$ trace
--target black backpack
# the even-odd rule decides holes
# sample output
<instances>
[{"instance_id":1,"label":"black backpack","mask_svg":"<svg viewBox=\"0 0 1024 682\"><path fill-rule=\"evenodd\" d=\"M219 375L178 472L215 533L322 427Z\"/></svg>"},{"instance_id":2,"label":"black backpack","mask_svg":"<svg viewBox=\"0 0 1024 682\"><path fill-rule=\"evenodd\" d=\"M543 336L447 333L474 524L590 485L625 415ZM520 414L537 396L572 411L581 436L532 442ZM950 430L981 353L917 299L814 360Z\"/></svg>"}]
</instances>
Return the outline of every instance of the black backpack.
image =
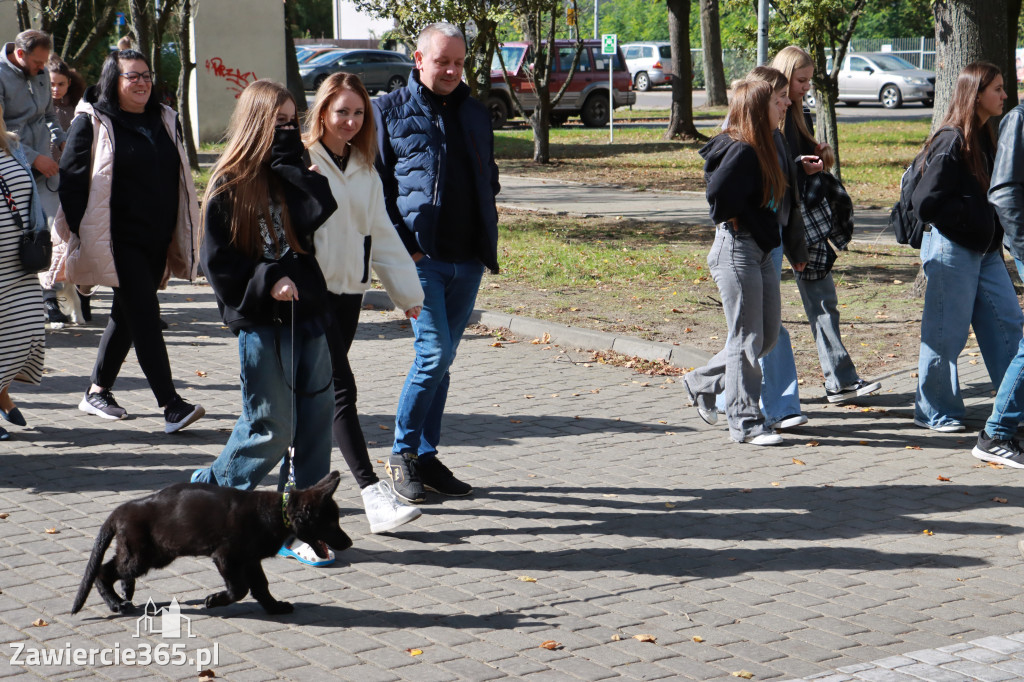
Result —
<instances>
[{"instance_id":1,"label":"black backpack","mask_svg":"<svg viewBox=\"0 0 1024 682\"><path fill-rule=\"evenodd\" d=\"M925 226L917 217L914 212L912 202L912 195L923 174L925 165L925 149L914 158L914 159L904 172L900 182L900 198L893 206L890 214L889 225L893 230L898 243L910 245L914 248L920 248ZM943 130L953 129L948 126L936 131L936 135Z\"/></svg>"},{"instance_id":2,"label":"black backpack","mask_svg":"<svg viewBox=\"0 0 1024 682\"><path fill-rule=\"evenodd\" d=\"M916 186L923 174L923 157L923 150L914 159L904 172L900 182L900 198L893 206L889 218L889 225L894 231L897 242L901 244L908 244L915 248L920 248L925 226L916 216L913 210L912 196Z\"/></svg>"}]
</instances>

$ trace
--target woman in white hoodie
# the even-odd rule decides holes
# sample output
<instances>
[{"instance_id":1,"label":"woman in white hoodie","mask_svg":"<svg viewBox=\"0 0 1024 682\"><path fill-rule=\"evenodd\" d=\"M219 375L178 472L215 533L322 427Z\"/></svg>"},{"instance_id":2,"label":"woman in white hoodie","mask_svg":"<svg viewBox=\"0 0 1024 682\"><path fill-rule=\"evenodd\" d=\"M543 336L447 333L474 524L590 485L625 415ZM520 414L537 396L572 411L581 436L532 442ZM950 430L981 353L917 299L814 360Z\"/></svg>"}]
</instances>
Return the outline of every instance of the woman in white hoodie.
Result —
<instances>
[{"instance_id":1,"label":"woman in white hoodie","mask_svg":"<svg viewBox=\"0 0 1024 682\"><path fill-rule=\"evenodd\" d=\"M377 148L369 95L358 77L347 73L334 73L321 86L306 119L308 131L305 140L312 161L329 180L339 208L315 234L315 253L327 283L333 320L327 335L333 365L335 394L334 437L361 490L372 534L389 531L422 515L418 508L400 502L388 483L379 480L371 463L356 411L357 388L347 355L355 335L363 294L369 286L371 268L377 274L397 308L404 311L407 318L416 318L423 302L423 293L413 260L402 243L386 211L382 183L373 166Z\"/></svg>"}]
</instances>

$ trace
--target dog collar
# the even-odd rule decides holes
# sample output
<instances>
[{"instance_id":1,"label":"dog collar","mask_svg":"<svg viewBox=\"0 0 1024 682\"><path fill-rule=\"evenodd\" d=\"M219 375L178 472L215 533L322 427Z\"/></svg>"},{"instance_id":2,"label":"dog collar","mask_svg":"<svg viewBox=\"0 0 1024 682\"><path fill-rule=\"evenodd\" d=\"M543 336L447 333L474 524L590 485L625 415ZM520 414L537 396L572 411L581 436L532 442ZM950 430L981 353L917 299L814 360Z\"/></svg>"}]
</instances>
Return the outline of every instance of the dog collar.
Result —
<instances>
[{"instance_id":1,"label":"dog collar","mask_svg":"<svg viewBox=\"0 0 1024 682\"><path fill-rule=\"evenodd\" d=\"M292 523L289 518L287 510L287 506L290 496L290 491L285 491L282 496L282 514L284 523L287 528L292 528Z\"/></svg>"}]
</instances>

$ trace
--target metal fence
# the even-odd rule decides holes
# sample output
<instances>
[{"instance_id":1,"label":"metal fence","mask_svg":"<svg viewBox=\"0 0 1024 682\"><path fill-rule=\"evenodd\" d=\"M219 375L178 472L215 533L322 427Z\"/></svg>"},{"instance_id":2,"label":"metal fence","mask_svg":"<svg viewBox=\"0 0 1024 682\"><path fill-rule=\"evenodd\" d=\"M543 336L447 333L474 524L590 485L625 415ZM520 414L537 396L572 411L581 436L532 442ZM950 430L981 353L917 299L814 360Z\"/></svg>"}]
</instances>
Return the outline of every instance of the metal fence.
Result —
<instances>
[{"instance_id":1,"label":"metal fence","mask_svg":"<svg viewBox=\"0 0 1024 682\"><path fill-rule=\"evenodd\" d=\"M900 57L920 68L935 71L935 37L916 37L911 38L877 39L853 39L847 52L887 52ZM756 50L729 49L723 51L723 62L727 85L742 77L756 65ZM691 57L694 74L693 88L704 88L704 75L703 54L701 48L691 49Z\"/></svg>"}]
</instances>

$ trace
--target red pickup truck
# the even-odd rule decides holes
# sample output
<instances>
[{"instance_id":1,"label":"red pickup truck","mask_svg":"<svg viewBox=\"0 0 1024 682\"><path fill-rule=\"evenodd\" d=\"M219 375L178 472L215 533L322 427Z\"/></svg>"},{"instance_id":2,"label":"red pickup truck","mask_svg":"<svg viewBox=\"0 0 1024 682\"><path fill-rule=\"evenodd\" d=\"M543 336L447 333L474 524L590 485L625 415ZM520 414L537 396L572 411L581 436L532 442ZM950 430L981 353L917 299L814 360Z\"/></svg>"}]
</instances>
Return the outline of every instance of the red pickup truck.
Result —
<instances>
[{"instance_id":1,"label":"red pickup truck","mask_svg":"<svg viewBox=\"0 0 1024 682\"><path fill-rule=\"evenodd\" d=\"M609 118L609 58L612 58L614 108L635 104L636 96L632 89L632 79L620 49L615 55L602 55L601 41L586 39L576 70L565 94L551 113L551 124L560 125L573 115L578 115L585 126L596 127L607 125ZM506 42L501 47L501 55L508 73L508 81L529 116L537 103L537 96L525 70L534 62L532 47L526 42ZM496 53L492 62L490 94L486 103L491 114L493 129L501 128L510 116L517 115L509 90L502 73L499 57ZM565 82L576 48L575 41L560 40L555 42L558 52L554 62L550 82L550 92L553 97Z\"/></svg>"}]
</instances>

